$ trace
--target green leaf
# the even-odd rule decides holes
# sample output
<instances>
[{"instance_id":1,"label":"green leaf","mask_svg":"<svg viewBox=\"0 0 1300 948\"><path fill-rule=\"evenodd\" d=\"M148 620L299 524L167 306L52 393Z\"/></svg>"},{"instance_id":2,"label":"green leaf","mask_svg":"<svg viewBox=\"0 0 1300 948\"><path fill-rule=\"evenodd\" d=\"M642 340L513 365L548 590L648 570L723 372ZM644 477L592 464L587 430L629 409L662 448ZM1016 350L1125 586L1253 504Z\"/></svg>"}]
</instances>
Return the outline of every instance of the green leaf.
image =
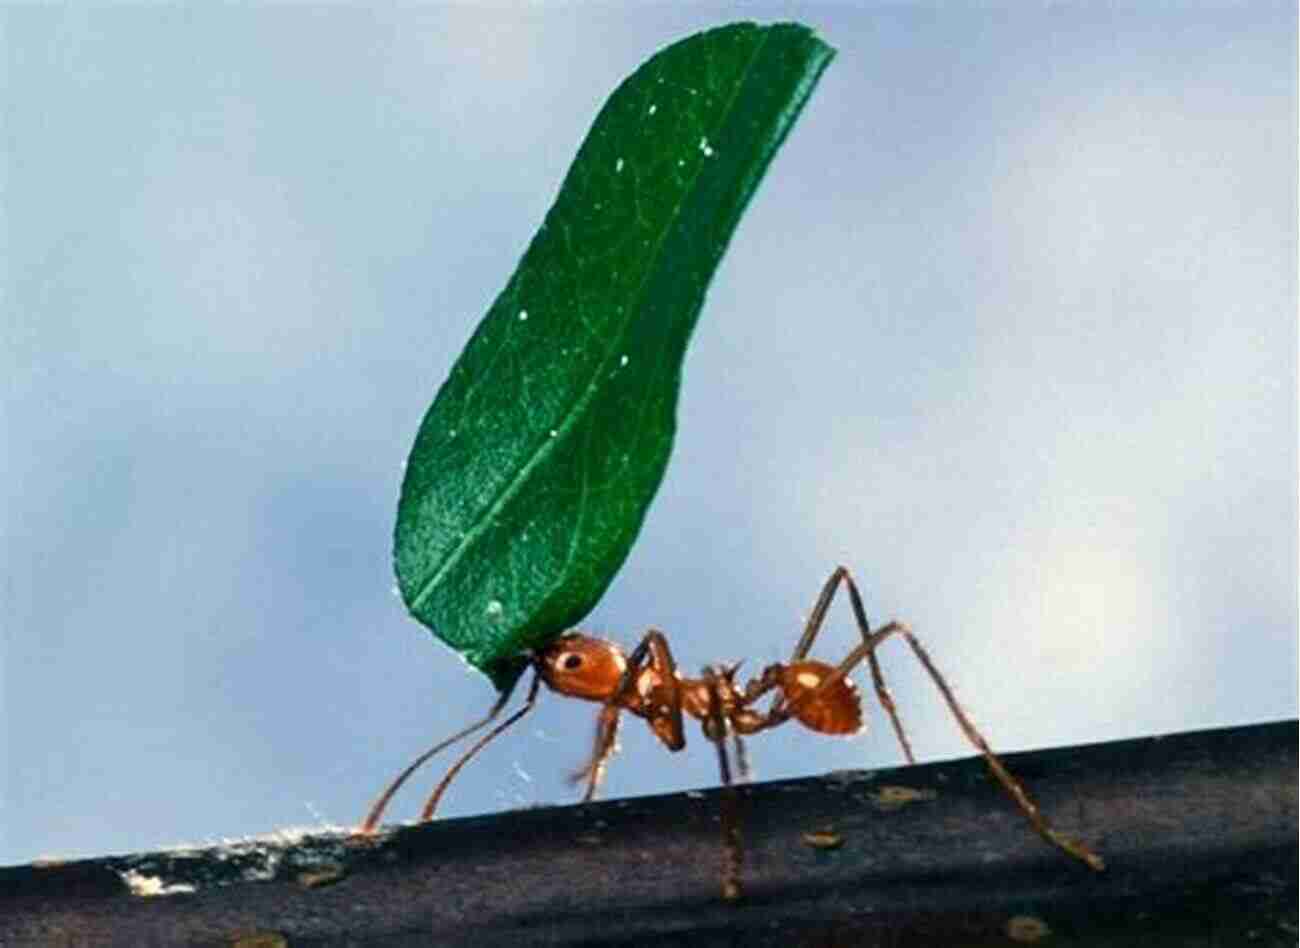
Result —
<instances>
[{"instance_id":1,"label":"green leaf","mask_svg":"<svg viewBox=\"0 0 1300 948\"><path fill-rule=\"evenodd\" d=\"M682 360L709 282L746 204L834 52L803 26L740 23L692 36L657 53L619 87L601 110L540 229L510 280L476 330L423 420L407 465L395 533L395 564L401 592L410 612L505 691L527 665L527 655L579 621L594 606L627 556L663 475L672 445Z\"/></svg>"}]
</instances>

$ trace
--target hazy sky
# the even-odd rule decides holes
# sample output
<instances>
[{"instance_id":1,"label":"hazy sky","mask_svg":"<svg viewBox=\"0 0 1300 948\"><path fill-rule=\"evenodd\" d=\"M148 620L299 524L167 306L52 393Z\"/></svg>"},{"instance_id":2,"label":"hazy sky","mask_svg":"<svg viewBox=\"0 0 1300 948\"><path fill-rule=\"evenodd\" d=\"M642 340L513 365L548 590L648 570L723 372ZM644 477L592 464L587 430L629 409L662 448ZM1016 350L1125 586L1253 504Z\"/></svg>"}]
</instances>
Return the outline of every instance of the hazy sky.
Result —
<instances>
[{"instance_id":1,"label":"hazy sky","mask_svg":"<svg viewBox=\"0 0 1300 948\"><path fill-rule=\"evenodd\" d=\"M744 658L751 673L788 653L820 583L839 561L857 572L873 618L909 620L996 747L1012 750L1292 717L1297 713L1296 11L1279 4L1019 5L959 13L909 5L478 8L10 8L4 11L4 455L4 697L6 778L0 861L125 851L358 819L375 793L414 753L487 709L493 690L405 614L391 590L390 540L401 467L423 412L470 332L508 278L605 96L657 48L737 18L803 20L840 51L752 202L710 291L687 363L675 457L633 555L586 626L631 644L651 624L667 630L684 667ZM562 776L586 757L595 707L553 698L463 775L446 800L447 815L573 800ZM750 754L764 779L899 762L876 710L864 737L840 741L786 728L755 741ZM606 792L635 795L717 783L715 759L693 727L686 752L671 756L630 721ZM883 662L921 757L971 753L905 650L888 649ZM846 609L837 608L818 654L837 659L854 641ZM435 767L391 812L409 820L440 771Z\"/></svg>"}]
</instances>

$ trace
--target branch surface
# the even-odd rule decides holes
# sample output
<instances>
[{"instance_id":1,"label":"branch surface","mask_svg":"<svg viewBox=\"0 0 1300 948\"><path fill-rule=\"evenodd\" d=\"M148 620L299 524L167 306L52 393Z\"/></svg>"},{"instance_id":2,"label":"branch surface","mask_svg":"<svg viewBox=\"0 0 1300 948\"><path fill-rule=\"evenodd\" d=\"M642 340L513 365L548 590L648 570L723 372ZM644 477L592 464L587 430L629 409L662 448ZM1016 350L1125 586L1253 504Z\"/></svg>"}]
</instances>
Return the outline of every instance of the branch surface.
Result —
<instances>
[{"instance_id":1,"label":"branch surface","mask_svg":"<svg viewBox=\"0 0 1300 948\"><path fill-rule=\"evenodd\" d=\"M990 779L980 758L744 786L738 793L745 851L742 901L730 905L718 897L722 854L718 790L525 810L390 829L366 840L336 834L260 839L224 846L0 868L0 945L468 945L481 946L662 944L771 946L928 945L1295 945L1297 906L1297 721L1281 722L1008 755L1006 762L1026 783L1057 828L1084 839L1107 859L1107 871L1095 874L1044 844Z\"/></svg>"}]
</instances>

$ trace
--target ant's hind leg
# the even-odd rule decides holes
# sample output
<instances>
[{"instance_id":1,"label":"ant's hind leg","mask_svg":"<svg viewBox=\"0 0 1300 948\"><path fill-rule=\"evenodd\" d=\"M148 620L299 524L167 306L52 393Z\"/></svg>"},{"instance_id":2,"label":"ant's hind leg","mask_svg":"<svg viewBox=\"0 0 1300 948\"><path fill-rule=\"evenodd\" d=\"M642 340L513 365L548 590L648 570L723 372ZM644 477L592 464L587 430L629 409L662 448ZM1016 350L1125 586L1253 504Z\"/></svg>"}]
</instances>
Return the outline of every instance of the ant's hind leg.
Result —
<instances>
[{"instance_id":1,"label":"ant's hind leg","mask_svg":"<svg viewBox=\"0 0 1300 948\"><path fill-rule=\"evenodd\" d=\"M849 577L846 567L838 566L824 584L806 621L804 630L791 656L791 663L805 659L824 622L826 614L841 581Z\"/></svg>"},{"instance_id":2,"label":"ant's hind leg","mask_svg":"<svg viewBox=\"0 0 1300 948\"><path fill-rule=\"evenodd\" d=\"M891 694L885 682L882 670L873 647L868 650L867 659L875 691L879 702L889 718L897 739L908 763L914 765L915 759L911 746L899 717ZM870 643L872 634L860 592L854 580L847 570L841 567L848 589L851 607L864 643Z\"/></svg>"},{"instance_id":3,"label":"ant's hind leg","mask_svg":"<svg viewBox=\"0 0 1300 948\"><path fill-rule=\"evenodd\" d=\"M863 643L871 642L872 633L859 590L856 583L847 568L841 565L836 568L823 586L810 614L803 633L792 655L791 662L805 659L824 622L828 610L841 583L847 584L851 606ZM915 763L915 757L897 712L896 706L885 682L882 670L873 649L868 648L866 655L875 691L879 702L890 720L893 730L908 763Z\"/></svg>"},{"instance_id":4,"label":"ant's hind leg","mask_svg":"<svg viewBox=\"0 0 1300 948\"><path fill-rule=\"evenodd\" d=\"M870 629L856 584L841 566L832 575L823 590L796 655L802 658L816 633L839 581L847 581L851 602L863 639L820 684L803 694L798 700L800 704L817 701L865 659L874 659L875 650L887 639L896 634L903 636L940 692L966 738L983 756L991 772L1019 807L1034 828L1044 839L1098 871L1104 869L1104 861L1084 844L1060 833L1050 826L1022 784L1008 771L958 703L950 687L912 632L903 623L891 622L873 633ZM794 714L796 705L783 705L770 712L767 726L775 726Z\"/></svg>"},{"instance_id":5,"label":"ant's hind leg","mask_svg":"<svg viewBox=\"0 0 1300 948\"><path fill-rule=\"evenodd\" d=\"M869 645L873 648L895 633L903 636L939 691L966 738L983 756L991 772L1024 814L1034 828L1044 839L1098 871L1104 869L1104 860L1083 843L1064 835L1050 826L1037 805L1023 785L1005 766L959 704L951 688L935 666L928 653L915 636L904 624L893 622L873 634Z\"/></svg>"}]
</instances>

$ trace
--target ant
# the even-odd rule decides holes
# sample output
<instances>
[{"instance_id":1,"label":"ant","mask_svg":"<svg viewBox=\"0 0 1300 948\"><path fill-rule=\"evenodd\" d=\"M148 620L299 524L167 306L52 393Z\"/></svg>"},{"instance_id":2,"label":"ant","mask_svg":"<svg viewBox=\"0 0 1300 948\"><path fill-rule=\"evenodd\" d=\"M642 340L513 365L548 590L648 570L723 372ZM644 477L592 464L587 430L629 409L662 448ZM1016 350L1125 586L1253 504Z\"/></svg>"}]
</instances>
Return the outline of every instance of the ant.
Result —
<instances>
[{"instance_id":1,"label":"ant","mask_svg":"<svg viewBox=\"0 0 1300 948\"><path fill-rule=\"evenodd\" d=\"M706 667L698 679L680 675L664 633L651 629L628 656L614 643L575 632L566 633L530 655L534 675L523 705L483 736L452 765L425 804L420 820L429 821L451 781L480 750L532 709L542 683L559 694L600 703L594 746L588 763L573 776L574 782L585 782L584 803L593 799L615 746L621 713L625 711L645 719L653 732L671 752L684 748L683 715L700 720L704 736L716 746L724 792L722 819L724 848L723 897L732 901L740 896L741 850L728 738L733 741L737 766L743 780L749 775L743 737L774 728L793 718L817 733L852 736L863 728L861 701L849 673L866 659L878 700L888 716L908 764L916 762L877 660L876 649L890 637L902 636L932 679L967 740L981 753L994 776L1042 838L1099 872L1105 862L1085 845L1052 829L1022 784L1009 772L971 721L922 645L906 625L895 620L872 632L856 582L842 565L825 582L789 662L772 664L741 688L734 679L739 666ZM862 640L837 666L807 658L840 584L845 585ZM365 836L374 832L392 796L417 769L438 752L485 727L499 715L510 697L509 691L500 697L487 716L425 752L399 774L377 800L358 831ZM776 696L765 711L755 704L774 691Z\"/></svg>"}]
</instances>

